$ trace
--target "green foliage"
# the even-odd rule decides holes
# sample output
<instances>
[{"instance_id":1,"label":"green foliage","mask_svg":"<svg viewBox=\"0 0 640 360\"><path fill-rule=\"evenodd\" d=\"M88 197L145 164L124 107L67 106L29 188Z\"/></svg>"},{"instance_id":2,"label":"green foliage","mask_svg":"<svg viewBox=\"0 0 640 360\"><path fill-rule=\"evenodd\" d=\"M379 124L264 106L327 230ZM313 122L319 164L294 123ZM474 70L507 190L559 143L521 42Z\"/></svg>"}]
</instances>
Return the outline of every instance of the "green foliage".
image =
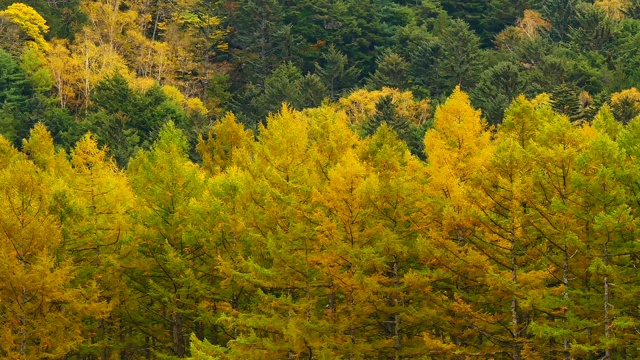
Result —
<instances>
[{"instance_id":1,"label":"green foliage","mask_svg":"<svg viewBox=\"0 0 640 360\"><path fill-rule=\"evenodd\" d=\"M577 7L581 0L542 0L542 16L552 24L552 37L561 41L565 41L567 39L570 29L578 27L578 11Z\"/></svg>"},{"instance_id":2,"label":"green foliage","mask_svg":"<svg viewBox=\"0 0 640 360\"><path fill-rule=\"evenodd\" d=\"M335 46L330 45L327 51L322 55L323 65L315 64L316 70L316 74L322 81L326 87L331 100L336 100L355 85L360 72L357 68L349 64L348 57L337 50Z\"/></svg>"},{"instance_id":3,"label":"green foliage","mask_svg":"<svg viewBox=\"0 0 640 360\"><path fill-rule=\"evenodd\" d=\"M377 60L377 68L375 72L368 80L368 87L372 89L379 89L383 87L387 87L396 88L400 90L406 90L408 86L408 65L403 57L391 52L385 52Z\"/></svg>"},{"instance_id":4,"label":"green foliage","mask_svg":"<svg viewBox=\"0 0 640 360\"><path fill-rule=\"evenodd\" d=\"M265 118L268 114L279 110L284 102L296 109L302 109L306 107L314 107L319 105L327 94L327 90L319 77L311 74L303 76L298 68L293 63L288 63L280 66L266 79L264 93L255 100L257 105L257 115L259 119Z\"/></svg>"},{"instance_id":5,"label":"green foliage","mask_svg":"<svg viewBox=\"0 0 640 360\"><path fill-rule=\"evenodd\" d=\"M529 0L455 1L444 0L310 1L243 0L226 2L82 2L91 22L80 32L78 2L36 2L8 5L0 18L0 132L0 274L0 357L32 359L298 359L405 359L414 358L607 359L640 358L637 309L638 217L640 210L640 93L634 87L640 79L638 1Z\"/></svg>"},{"instance_id":6,"label":"green foliage","mask_svg":"<svg viewBox=\"0 0 640 360\"><path fill-rule=\"evenodd\" d=\"M503 119L504 111L518 95L525 93L527 82L523 70L516 65L510 62L502 62L485 71L481 74L478 82L472 93L475 103L482 109L489 122L493 124L498 123Z\"/></svg>"},{"instance_id":7,"label":"green foliage","mask_svg":"<svg viewBox=\"0 0 640 360\"><path fill-rule=\"evenodd\" d=\"M450 89L458 85L468 88L475 82L475 78L479 75L480 65L480 41L477 35L472 32L467 24L460 20L453 20L446 25L438 34L440 49L435 65L437 74L443 82L443 89Z\"/></svg>"},{"instance_id":8,"label":"green foliage","mask_svg":"<svg viewBox=\"0 0 640 360\"><path fill-rule=\"evenodd\" d=\"M33 98L33 88L20 67L10 54L0 49L0 130L3 135L15 144L19 144L20 140L27 136L30 126L34 124L28 120L28 114L34 103Z\"/></svg>"}]
</instances>

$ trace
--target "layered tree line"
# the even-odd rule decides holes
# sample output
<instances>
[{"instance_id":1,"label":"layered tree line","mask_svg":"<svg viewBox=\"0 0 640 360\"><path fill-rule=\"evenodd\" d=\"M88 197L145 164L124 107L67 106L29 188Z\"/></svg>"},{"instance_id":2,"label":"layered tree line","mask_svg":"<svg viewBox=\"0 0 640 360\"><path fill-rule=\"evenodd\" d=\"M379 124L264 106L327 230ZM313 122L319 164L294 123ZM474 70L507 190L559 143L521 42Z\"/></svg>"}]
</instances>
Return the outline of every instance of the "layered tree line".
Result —
<instances>
[{"instance_id":1,"label":"layered tree line","mask_svg":"<svg viewBox=\"0 0 640 360\"><path fill-rule=\"evenodd\" d=\"M637 45L640 26L639 0L343 1L202 0L156 1L122 0L32 0L22 3L0 0L0 339L0 357L14 359L199 359L623 359L640 357L638 285L640 181L640 100Z\"/></svg>"},{"instance_id":2,"label":"layered tree line","mask_svg":"<svg viewBox=\"0 0 640 360\"><path fill-rule=\"evenodd\" d=\"M269 113L278 112L283 101L296 110L319 106L324 101L337 102L357 90L380 91L386 87L410 92L415 101L443 102L455 86L461 85L491 125L502 121L506 107L521 93L531 97L543 92L550 94L554 109L574 120L592 120L597 110L614 95L639 83L637 46L640 23L640 3L635 0L502 0L480 1L421 0L376 0L314 1L236 0L223 2L183 0L173 2L130 0L28 0L23 3L0 0L0 64L2 71L0 131L18 147L32 126L41 120L52 133L55 143L69 151L85 132L91 131L123 168L138 149L149 149L161 126L170 119L187 134L193 160L199 160L195 147L199 135L205 136L211 124L231 110L240 122L257 134ZM421 140L429 122L420 121L409 130L412 154L422 156Z\"/></svg>"},{"instance_id":3,"label":"layered tree line","mask_svg":"<svg viewBox=\"0 0 640 360\"><path fill-rule=\"evenodd\" d=\"M575 122L554 110L549 96L517 97L506 111L502 125L492 129L471 104L468 95L457 88L435 111L433 124L423 139L426 161L412 155L391 122L384 121L366 138L353 131L346 111L331 104L298 112L287 105L269 117L256 139L231 113L215 124L196 146L202 163L190 159L188 137L172 121L164 125L149 150L138 151L124 171L90 133L82 137L68 153L57 147L43 124L36 124L19 150L0 137L0 318L0 356L19 359L164 359L188 357L192 359L456 359L472 357L502 359L618 359L638 357L639 203L640 167L637 162L640 116L623 125L608 104L600 108L592 122Z\"/></svg>"}]
</instances>

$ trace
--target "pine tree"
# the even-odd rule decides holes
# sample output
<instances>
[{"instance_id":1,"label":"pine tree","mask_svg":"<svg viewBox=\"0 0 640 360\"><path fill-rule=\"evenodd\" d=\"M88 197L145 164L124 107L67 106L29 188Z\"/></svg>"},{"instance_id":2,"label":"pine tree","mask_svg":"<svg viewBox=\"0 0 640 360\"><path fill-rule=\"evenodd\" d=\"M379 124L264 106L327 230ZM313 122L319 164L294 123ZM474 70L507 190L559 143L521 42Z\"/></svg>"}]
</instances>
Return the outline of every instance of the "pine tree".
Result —
<instances>
[{"instance_id":1,"label":"pine tree","mask_svg":"<svg viewBox=\"0 0 640 360\"><path fill-rule=\"evenodd\" d=\"M573 120L577 120L580 115L580 104L578 94L566 84L563 83L552 90L552 94L551 96L553 101L554 109L560 113L564 114Z\"/></svg>"},{"instance_id":2,"label":"pine tree","mask_svg":"<svg viewBox=\"0 0 640 360\"><path fill-rule=\"evenodd\" d=\"M330 45L326 53L322 54L323 65L316 63L315 66L316 70L315 74L320 77L327 89L331 100L335 100L342 96L344 92L353 87L356 83L359 76L360 72L355 66L349 66L349 61L348 57L336 49L335 45Z\"/></svg>"},{"instance_id":3,"label":"pine tree","mask_svg":"<svg viewBox=\"0 0 640 360\"><path fill-rule=\"evenodd\" d=\"M379 56L376 62L377 64L377 68L375 72L368 80L368 88L377 89L387 86L386 87L396 88L400 90L405 90L408 86L407 72L409 67L404 58L397 54L392 52L385 52Z\"/></svg>"},{"instance_id":4,"label":"pine tree","mask_svg":"<svg viewBox=\"0 0 640 360\"><path fill-rule=\"evenodd\" d=\"M395 131L400 138L404 138L407 134L409 130L409 124L406 118L397 114L393 101L393 97L391 95L387 95L380 98L376 104L376 112L363 126L363 128L365 135L369 136L373 135L380 126L385 123Z\"/></svg>"},{"instance_id":5,"label":"pine tree","mask_svg":"<svg viewBox=\"0 0 640 360\"><path fill-rule=\"evenodd\" d=\"M480 64L479 54L480 42L478 36L471 31L468 24L461 20L453 20L437 34L439 41L440 48L436 64L436 70L439 76L444 82L444 88L449 89L457 85L467 88L470 88L479 74Z\"/></svg>"},{"instance_id":6,"label":"pine tree","mask_svg":"<svg viewBox=\"0 0 640 360\"><path fill-rule=\"evenodd\" d=\"M488 121L493 124L501 123L503 117L504 111L518 95L522 94L525 90L525 77L521 70L518 66L508 62L501 62L481 74L478 82L471 95L480 108L483 109Z\"/></svg>"},{"instance_id":7,"label":"pine tree","mask_svg":"<svg viewBox=\"0 0 640 360\"><path fill-rule=\"evenodd\" d=\"M577 26L577 7L579 3L579 0L544 0L542 3L542 7L541 12L544 18L550 22L552 26L552 37L561 41L565 41L569 34L570 29Z\"/></svg>"}]
</instances>

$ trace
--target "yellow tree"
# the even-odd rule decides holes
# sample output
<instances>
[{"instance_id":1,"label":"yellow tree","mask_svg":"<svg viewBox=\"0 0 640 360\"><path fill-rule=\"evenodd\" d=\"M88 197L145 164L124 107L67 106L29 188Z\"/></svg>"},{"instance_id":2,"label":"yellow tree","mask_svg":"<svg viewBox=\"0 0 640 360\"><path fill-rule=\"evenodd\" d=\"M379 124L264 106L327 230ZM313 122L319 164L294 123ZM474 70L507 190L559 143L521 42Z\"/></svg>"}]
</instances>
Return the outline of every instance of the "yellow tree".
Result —
<instances>
[{"instance_id":1,"label":"yellow tree","mask_svg":"<svg viewBox=\"0 0 640 360\"><path fill-rule=\"evenodd\" d=\"M234 154L239 150L245 149L249 148L253 141L253 135L240 124L236 122L235 117L232 113L228 113L225 117L218 121L208 132L206 140L201 134L196 148L203 160L203 168L211 174L216 174L221 172L233 164Z\"/></svg>"},{"instance_id":2,"label":"yellow tree","mask_svg":"<svg viewBox=\"0 0 640 360\"><path fill-rule=\"evenodd\" d=\"M88 133L76 145L71 154L71 168L68 173L69 197L74 201L68 206L69 215L62 217L62 228L64 233L66 250L80 269L78 273L77 283L82 286L95 280L98 284L94 290L101 300L111 304L114 313L108 317L85 322L89 331L96 334L90 344L85 344L81 350L82 353L98 355L103 359L109 358L110 354L125 346L117 333L123 331L123 326L117 317L124 316L124 303L126 299L126 285L123 280L122 268L127 266L126 256L131 250L131 220L129 213L134 207L134 197L127 179L112 159L108 157L106 148L99 148L96 139Z\"/></svg>"},{"instance_id":3,"label":"yellow tree","mask_svg":"<svg viewBox=\"0 0 640 360\"><path fill-rule=\"evenodd\" d=\"M486 165L478 172L473 181L474 190L469 192L469 197L474 203L474 209L481 227L470 241L476 249L486 255L493 266L485 280L486 285L491 292L490 301L494 304L486 303L481 306L498 315L497 327L491 329L493 335L500 343L511 347L510 359L533 358L539 347L531 345L527 331L536 309L550 277L543 261L544 244L538 241L535 228L531 226L529 194L533 184L531 174L534 162L530 152L534 136L540 121L536 112L535 100L530 102L521 96L505 111L505 118L496 135L494 152Z\"/></svg>"},{"instance_id":4,"label":"yellow tree","mask_svg":"<svg viewBox=\"0 0 640 360\"><path fill-rule=\"evenodd\" d=\"M5 10L0 12L0 17L6 17L10 19L10 21L20 27L26 36L26 43L22 46L32 46L40 52L42 52L48 48L48 44L43 36L48 32L49 28L46 24L46 20L36 11L31 7L22 3L16 2L11 5Z\"/></svg>"},{"instance_id":5,"label":"yellow tree","mask_svg":"<svg viewBox=\"0 0 640 360\"><path fill-rule=\"evenodd\" d=\"M0 214L0 290L0 316L4 325L0 333L0 351L3 357L27 359L60 358L73 351L90 335L84 332L82 321L87 316L102 318L108 314L109 306L101 302L95 288L95 282L86 283L84 287L74 285L76 269L63 252L63 238L56 210L58 197L64 186L56 178L55 173L43 169L34 163L50 158L47 148L53 148L53 144L44 147L44 153L40 152L41 147L32 147L30 154L32 161L12 148L5 139L0 139L1 152L5 155L0 171L0 200L2 204ZM44 143L46 139L32 139L31 143ZM39 137L36 132L31 137Z\"/></svg>"},{"instance_id":6,"label":"yellow tree","mask_svg":"<svg viewBox=\"0 0 640 360\"><path fill-rule=\"evenodd\" d=\"M83 65L79 58L72 55L69 49L69 45L67 41L54 39L51 44L47 52L47 64L52 76L55 88L57 92L58 100L61 108L65 108L70 105L74 105L80 90L82 75L84 70Z\"/></svg>"},{"instance_id":7,"label":"yellow tree","mask_svg":"<svg viewBox=\"0 0 640 360\"><path fill-rule=\"evenodd\" d=\"M598 0L593 4L597 7L600 8L606 12L608 16L616 20L622 20L625 16L625 12L630 4L630 0Z\"/></svg>"},{"instance_id":8,"label":"yellow tree","mask_svg":"<svg viewBox=\"0 0 640 360\"><path fill-rule=\"evenodd\" d=\"M453 325L434 329L432 345L437 345L437 339L452 343L457 350L446 352L450 354L464 353L466 346L479 341L488 330L484 328L497 320L490 314L473 307L474 298L482 295L481 289L483 278L489 271L491 264L484 255L472 246L471 241L480 225L474 215L468 193L472 189L470 181L487 164L492 152L489 133L485 122L481 117L480 111L472 108L468 96L457 87L447 101L436 109L433 129L428 130L424 140L427 159L427 170L428 182L423 193L431 199L427 204L429 210L424 222L425 238L422 243L422 261L443 274L437 285L442 297L437 301L443 313Z\"/></svg>"},{"instance_id":9,"label":"yellow tree","mask_svg":"<svg viewBox=\"0 0 640 360\"><path fill-rule=\"evenodd\" d=\"M610 100L611 106L614 114L618 121L620 121L626 124L627 123L640 114L640 92L635 88L630 88L612 94Z\"/></svg>"},{"instance_id":10,"label":"yellow tree","mask_svg":"<svg viewBox=\"0 0 640 360\"><path fill-rule=\"evenodd\" d=\"M312 188L319 178L312 170L313 161L308 118L284 106L281 114L271 116L268 120L269 126L261 128L259 141L251 149L253 153L242 166L247 175L239 199L242 210L241 221L245 229L242 239L242 243L253 244L246 251L237 265L234 276L254 300L249 307L238 312L232 324L239 335L231 346L237 353L249 358L271 358L291 356L310 356L319 346L317 332L313 327L314 320L322 313L314 295L321 280L309 259L313 253L313 226L308 219L314 206L311 200ZM246 146L238 155L246 151Z\"/></svg>"}]
</instances>

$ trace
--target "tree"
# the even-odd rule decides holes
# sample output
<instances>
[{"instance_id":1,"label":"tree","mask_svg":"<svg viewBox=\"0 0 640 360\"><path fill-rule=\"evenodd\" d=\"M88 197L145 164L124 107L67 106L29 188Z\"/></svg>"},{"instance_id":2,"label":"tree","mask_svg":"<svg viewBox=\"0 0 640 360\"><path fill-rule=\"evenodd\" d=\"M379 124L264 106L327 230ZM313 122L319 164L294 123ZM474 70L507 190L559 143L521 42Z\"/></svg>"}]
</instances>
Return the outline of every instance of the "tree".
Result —
<instances>
[{"instance_id":1,"label":"tree","mask_svg":"<svg viewBox=\"0 0 640 360\"><path fill-rule=\"evenodd\" d=\"M98 142L92 134L86 134L71 151L71 163L73 167L68 173L69 197L74 200L68 205L67 213L61 213L60 217L65 241L65 250L78 268L78 275L75 281L79 286L86 286L95 280L94 290L98 299L112 306L112 313L108 317L88 319L84 322L87 331L95 334L90 343L84 343L78 353L91 354L105 360L117 352L125 354L127 345L132 343L134 339L125 339L124 332L128 330L125 321L128 298L127 287L122 269L128 267L127 255L131 252L132 219L129 215L134 208L135 202L132 190L124 173L119 170L114 160L107 155L107 148L98 148Z\"/></svg>"},{"instance_id":2,"label":"tree","mask_svg":"<svg viewBox=\"0 0 640 360\"><path fill-rule=\"evenodd\" d=\"M625 124L627 123L640 114L640 92L635 87L611 94L611 102L612 110L617 120Z\"/></svg>"},{"instance_id":3,"label":"tree","mask_svg":"<svg viewBox=\"0 0 640 360\"><path fill-rule=\"evenodd\" d=\"M269 75L280 65L289 60L296 51L298 40L291 30L291 25L284 23L284 8L280 3L274 0L241 0L236 3L227 16L227 21L235 28L229 35L229 51L236 64L236 70L242 78L244 83L262 84Z\"/></svg>"},{"instance_id":4,"label":"tree","mask_svg":"<svg viewBox=\"0 0 640 360\"><path fill-rule=\"evenodd\" d=\"M578 26L577 21L577 7L579 3L579 0L544 0L542 3L542 7L541 12L544 18L550 22L552 26L552 31L551 33L553 38L562 41L566 41L570 28L574 28Z\"/></svg>"},{"instance_id":5,"label":"tree","mask_svg":"<svg viewBox=\"0 0 640 360\"><path fill-rule=\"evenodd\" d=\"M206 139L201 135L198 142L197 149L203 160L203 168L213 175L224 171L229 167L233 165L237 157L237 152L249 148L253 142L253 137L252 133L244 128L242 124L237 123L235 117L232 113L228 113L225 117L213 125L213 127L208 131Z\"/></svg>"},{"instance_id":6,"label":"tree","mask_svg":"<svg viewBox=\"0 0 640 360\"><path fill-rule=\"evenodd\" d=\"M31 123L28 119L27 115L33 103L33 89L23 72L10 54L0 48L0 105L0 130L3 136L17 145L21 139L27 136Z\"/></svg>"},{"instance_id":7,"label":"tree","mask_svg":"<svg viewBox=\"0 0 640 360\"><path fill-rule=\"evenodd\" d=\"M480 62L479 55L480 41L477 35L473 33L465 22L461 20L452 20L436 35L438 36L440 48L435 66L439 76L443 81L443 89L450 89L457 85L467 88L470 88L479 72Z\"/></svg>"},{"instance_id":8,"label":"tree","mask_svg":"<svg viewBox=\"0 0 640 360\"><path fill-rule=\"evenodd\" d=\"M500 127L496 137L494 152L485 167L480 170L470 183L475 188L469 191L468 196L475 206L475 213L481 228L468 240L478 251L485 255L493 265L483 282L491 292L491 304L483 304L480 299L480 307L496 317L500 326L484 325L488 336L510 348L510 359L534 358L542 353L537 346L529 343L528 328L536 317L535 312L542 305L539 299L549 290L544 288L551 278L542 257L544 246L536 236L536 229L530 220L530 191L535 181L530 175L535 165L531 153L532 137L539 115L531 112L535 106L520 96L508 109L504 125Z\"/></svg>"},{"instance_id":9,"label":"tree","mask_svg":"<svg viewBox=\"0 0 640 360\"><path fill-rule=\"evenodd\" d=\"M491 0L488 5L486 14L482 20L483 27L485 32L483 35L486 38L490 34L495 35L499 33L507 27L516 24L520 18L526 18L526 11L533 11L538 5L535 1L527 0Z\"/></svg>"},{"instance_id":10,"label":"tree","mask_svg":"<svg viewBox=\"0 0 640 360\"><path fill-rule=\"evenodd\" d=\"M331 100L336 100L343 95L344 92L353 87L359 77L360 71L354 66L349 66L349 61L348 57L336 49L335 45L330 45L327 51L322 55L323 65L315 64L316 70L315 74L322 80L326 87Z\"/></svg>"},{"instance_id":11,"label":"tree","mask_svg":"<svg viewBox=\"0 0 640 360\"><path fill-rule=\"evenodd\" d=\"M47 49L48 45L43 35L48 32L49 28L46 24L46 20L36 11L32 7L18 2L11 5L5 10L0 12L0 17L7 17L14 23L20 27L25 34L28 41L26 45L33 44L33 46L41 52Z\"/></svg>"},{"instance_id":12,"label":"tree","mask_svg":"<svg viewBox=\"0 0 640 360\"><path fill-rule=\"evenodd\" d=\"M447 354L464 355L467 345L480 342L490 325L496 322L496 318L474 306L481 292L479 287L488 272L491 263L484 254L470 246L477 224L468 195L471 180L488 162L492 149L489 132L479 110L472 109L468 96L457 87L446 101L436 109L433 129L428 129L424 141L428 164L426 170L428 181L424 192L432 199L428 203L430 216L422 227L427 228L433 223L433 231L427 232L421 244L424 248L421 258L435 273L444 273L442 281L434 285L442 295L433 298L444 317L443 322L434 327L426 340L439 355L443 351ZM470 328L478 331L465 331Z\"/></svg>"},{"instance_id":13,"label":"tree","mask_svg":"<svg viewBox=\"0 0 640 360\"><path fill-rule=\"evenodd\" d=\"M86 317L103 318L109 313L109 306L100 299L94 281L80 286L74 284L76 268L64 254L64 244L59 222L53 210L57 210L56 197L60 189L56 187L55 173L40 168L26 156L18 152L2 137L2 152L8 155L2 165L0 197L4 211L0 212L0 255L2 259L0 267L0 296L2 300L0 314L5 325L0 333L1 338L0 353L9 358L39 359L45 357L59 358L75 350L89 334L83 332L83 321ZM45 131L40 125L32 135L31 143L48 142L48 146L31 148L30 158L42 159L51 155L53 148L50 137L37 139Z\"/></svg>"},{"instance_id":14,"label":"tree","mask_svg":"<svg viewBox=\"0 0 640 360\"><path fill-rule=\"evenodd\" d=\"M572 27L569 36L572 42L580 46L581 49L588 50L594 50L603 53L607 53L614 40L616 30L614 21L608 15L605 11L596 6L584 3L578 6L577 18L578 26Z\"/></svg>"},{"instance_id":15,"label":"tree","mask_svg":"<svg viewBox=\"0 0 640 360\"><path fill-rule=\"evenodd\" d=\"M441 2L444 10L453 18L469 24L471 30L479 34L483 34L483 19L489 7L489 2L473 0L475 1L458 2L460 1L449 1ZM490 40L488 37L484 40Z\"/></svg>"},{"instance_id":16,"label":"tree","mask_svg":"<svg viewBox=\"0 0 640 360\"><path fill-rule=\"evenodd\" d=\"M573 120L579 119L580 115L580 104L578 95L575 90L571 89L569 85L565 84L561 84L553 89L552 94L552 98L555 110L562 114L566 115Z\"/></svg>"},{"instance_id":17,"label":"tree","mask_svg":"<svg viewBox=\"0 0 640 360\"><path fill-rule=\"evenodd\" d=\"M548 249L544 254L554 280L550 284L558 285L557 291L549 290L540 308L550 314L546 319L534 320L530 328L533 333L553 339L558 351L567 359L576 352L575 348L591 341L590 334L575 330L591 327L589 317L585 312L588 300L582 295L584 290L580 278L587 266L585 247L589 247L584 234L584 218L575 215L580 203L579 199L581 186L575 183L578 173L578 158L592 135L587 127L582 129L572 124L568 116L555 113L549 108L549 103L546 99L535 111L539 124L532 141L531 150L535 163L532 173L534 181L532 197L527 203L531 208L531 224Z\"/></svg>"},{"instance_id":18,"label":"tree","mask_svg":"<svg viewBox=\"0 0 640 360\"><path fill-rule=\"evenodd\" d=\"M326 89L317 76L313 75L309 75L303 76L299 69L292 63L288 63L280 66L266 79L264 87L264 93L255 101L257 105L256 113L259 118L263 119L271 112L276 112L284 102L296 109L300 110L305 107L312 107L320 105L326 93Z\"/></svg>"},{"instance_id":19,"label":"tree","mask_svg":"<svg viewBox=\"0 0 640 360\"><path fill-rule=\"evenodd\" d=\"M404 58L392 52L386 52L377 58L377 68L375 72L368 80L368 86L373 89L378 89L384 87L396 88L400 90L406 90L408 86L408 80L407 76L408 66Z\"/></svg>"},{"instance_id":20,"label":"tree","mask_svg":"<svg viewBox=\"0 0 640 360\"><path fill-rule=\"evenodd\" d=\"M385 123L395 131L402 140L408 133L409 129L409 123L406 118L398 115L392 101L393 97L390 95L386 95L379 99L375 106L376 110L375 114L362 126L366 136L370 136L374 134L381 125Z\"/></svg>"},{"instance_id":21,"label":"tree","mask_svg":"<svg viewBox=\"0 0 640 360\"><path fill-rule=\"evenodd\" d=\"M483 109L488 121L493 124L500 123L503 118L504 111L518 95L523 94L526 89L525 73L516 65L510 62L501 62L481 74L478 82L472 93L472 96L480 108Z\"/></svg>"},{"instance_id":22,"label":"tree","mask_svg":"<svg viewBox=\"0 0 640 360\"><path fill-rule=\"evenodd\" d=\"M187 157L188 145L186 137L169 121L162 129L157 140L149 151L141 151L129 164L130 181L134 191L138 195L141 205L134 214L135 228L134 236L136 257L134 264L127 272L128 282L135 294L137 310L130 314L129 322L140 324L142 318L153 319L145 321L145 333L150 334L159 341L159 345L164 351L169 350L176 356L183 357L188 349L188 334L194 330L198 305L207 288L201 283L200 271L205 249L202 240L190 231L191 214L195 211L193 200L202 193L203 181L200 171Z\"/></svg>"}]
</instances>

